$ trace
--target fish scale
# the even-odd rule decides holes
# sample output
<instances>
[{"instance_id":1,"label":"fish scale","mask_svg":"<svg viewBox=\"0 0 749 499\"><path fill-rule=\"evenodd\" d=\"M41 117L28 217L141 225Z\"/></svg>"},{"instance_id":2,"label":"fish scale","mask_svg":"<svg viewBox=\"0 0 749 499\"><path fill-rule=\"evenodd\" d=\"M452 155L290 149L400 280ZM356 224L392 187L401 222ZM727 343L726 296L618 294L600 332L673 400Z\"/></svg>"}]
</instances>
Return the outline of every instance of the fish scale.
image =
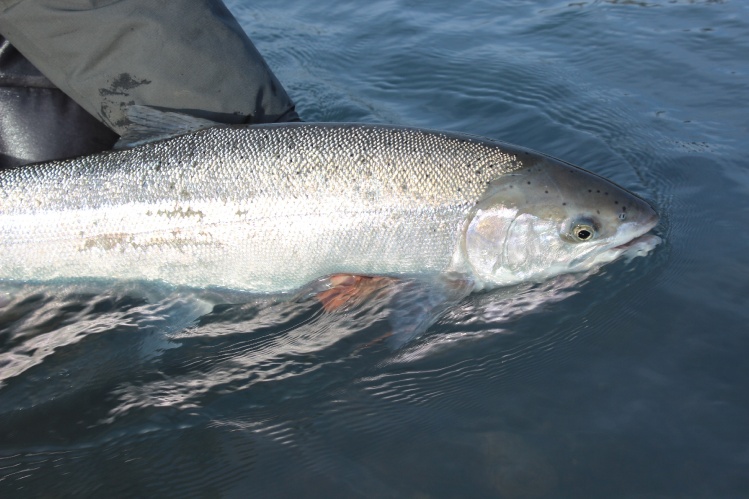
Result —
<instances>
[{"instance_id":1,"label":"fish scale","mask_svg":"<svg viewBox=\"0 0 749 499\"><path fill-rule=\"evenodd\" d=\"M468 217L492 180L532 163L523 149L465 135L387 126L326 124L286 124L280 125L217 127L205 129L126 150L18 168L0 173L0 278L36 280L79 278L158 280L177 285L226 287L257 292L274 292L292 290L320 276L335 273L378 274L416 274L444 272L452 267Z\"/></svg>"}]
</instances>

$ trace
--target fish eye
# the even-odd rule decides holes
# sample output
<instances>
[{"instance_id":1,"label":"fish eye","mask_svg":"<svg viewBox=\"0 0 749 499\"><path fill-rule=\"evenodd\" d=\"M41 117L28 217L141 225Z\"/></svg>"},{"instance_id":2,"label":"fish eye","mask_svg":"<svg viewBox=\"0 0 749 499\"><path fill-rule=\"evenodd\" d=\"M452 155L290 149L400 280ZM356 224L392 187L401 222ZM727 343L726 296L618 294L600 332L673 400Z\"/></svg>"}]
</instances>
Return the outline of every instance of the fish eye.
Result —
<instances>
[{"instance_id":1,"label":"fish eye","mask_svg":"<svg viewBox=\"0 0 749 499\"><path fill-rule=\"evenodd\" d=\"M595 230L593 226L586 223L579 223L574 226L573 231L575 238L580 241L587 241L591 239L595 234Z\"/></svg>"}]
</instances>

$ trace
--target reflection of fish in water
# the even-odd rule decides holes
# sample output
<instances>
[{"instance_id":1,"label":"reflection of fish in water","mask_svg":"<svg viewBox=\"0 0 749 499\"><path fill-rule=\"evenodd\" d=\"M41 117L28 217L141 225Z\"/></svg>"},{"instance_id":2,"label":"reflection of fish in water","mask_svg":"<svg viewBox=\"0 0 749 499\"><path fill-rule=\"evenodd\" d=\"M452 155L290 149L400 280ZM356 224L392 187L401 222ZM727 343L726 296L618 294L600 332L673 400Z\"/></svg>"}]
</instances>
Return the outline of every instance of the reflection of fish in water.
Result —
<instances>
[{"instance_id":1,"label":"reflection of fish in water","mask_svg":"<svg viewBox=\"0 0 749 499\"><path fill-rule=\"evenodd\" d=\"M659 218L646 202L608 181L576 167L521 148L471 136L388 126L340 124L284 124L256 126L214 126L147 143L125 150L19 168L0 173L0 278L23 280L78 278L158 280L177 285L226 287L264 293L293 290L318 277L332 274L429 276L450 273L469 279L475 289L542 280L561 273L581 271L613 260L634 245L646 251L658 241L654 236L644 236ZM207 125L176 115L136 107L133 120L163 133Z\"/></svg>"}]
</instances>

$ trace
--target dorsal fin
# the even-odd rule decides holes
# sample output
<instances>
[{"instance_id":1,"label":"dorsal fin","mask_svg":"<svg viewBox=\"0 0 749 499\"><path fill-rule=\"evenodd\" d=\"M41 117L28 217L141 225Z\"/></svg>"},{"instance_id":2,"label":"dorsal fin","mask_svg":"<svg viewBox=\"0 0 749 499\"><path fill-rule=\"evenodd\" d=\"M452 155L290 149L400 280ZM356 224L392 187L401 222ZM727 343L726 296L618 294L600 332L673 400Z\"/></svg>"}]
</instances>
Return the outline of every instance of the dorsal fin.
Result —
<instances>
[{"instance_id":1,"label":"dorsal fin","mask_svg":"<svg viewBox=\"0 0 749 499\"><path fill-rule=\"evenodd\" d=\"M162 111L148 106L138 105L131 105L127 110L126 114L130 123L123 134L114 146L115 149L124 149L151 142L164 139L209 127L220 126L221 124L213 121L180 113Z\"/></svg>"}]
</instances>

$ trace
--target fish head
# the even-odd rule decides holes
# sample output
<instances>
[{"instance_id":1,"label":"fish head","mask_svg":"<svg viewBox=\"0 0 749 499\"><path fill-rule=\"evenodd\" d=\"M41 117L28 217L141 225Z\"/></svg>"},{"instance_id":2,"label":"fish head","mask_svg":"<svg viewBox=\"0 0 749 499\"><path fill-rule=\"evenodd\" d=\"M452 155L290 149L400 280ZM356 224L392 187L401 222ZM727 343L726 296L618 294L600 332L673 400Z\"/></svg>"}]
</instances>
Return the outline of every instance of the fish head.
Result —
<instances>
[{"instance_id":1,"label":"fish head","mask_svg":"<svg viewBox=\"0 0 749 499\"><path fill-rule=\"evenodd\" d=\"M461 258L466 261L480 286L492 287L542 281L560 274L586 271L614 260L623 255L634 256L650 251L661 239L648 233L660 220L654 209L644 200L611 182L590 172L549 157L526 153L522 168L503 175L489 183L485 192L474 208L465 228Z\"/></svg>"}]
</instances>

